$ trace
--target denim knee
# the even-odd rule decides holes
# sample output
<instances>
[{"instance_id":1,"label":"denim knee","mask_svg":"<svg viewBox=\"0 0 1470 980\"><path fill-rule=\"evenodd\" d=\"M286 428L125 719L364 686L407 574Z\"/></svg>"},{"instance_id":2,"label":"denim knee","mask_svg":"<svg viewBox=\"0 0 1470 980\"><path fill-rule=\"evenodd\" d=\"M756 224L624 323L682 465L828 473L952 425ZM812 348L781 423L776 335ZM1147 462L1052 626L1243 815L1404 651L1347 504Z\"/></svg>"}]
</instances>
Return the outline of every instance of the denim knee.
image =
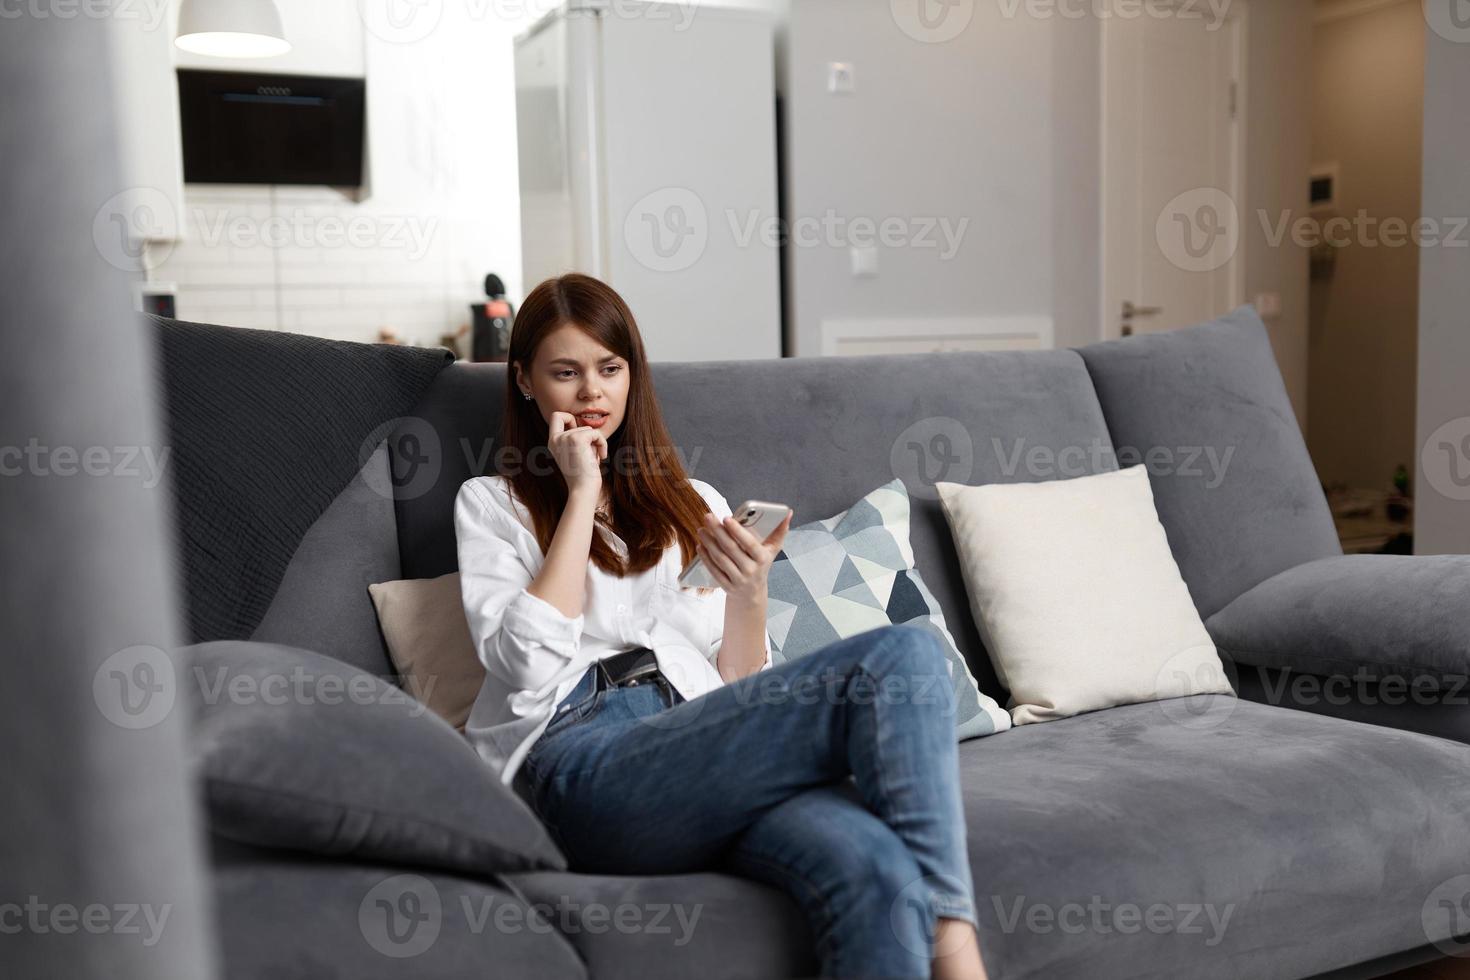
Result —
<instances>
[{"instance_id":1,"label":"denim knee","mask_svg":"<svg viewBox=\"0 0 1470 980\"><path fill-rule=\"evenodd\" d=\"M875 630L877 642L872 645L865 660L878 673L889 673L903 675L928 675L935 674L948 678L948 656L944 643L931 630L907 624L895 624Z\"/></svg>"}]
</instances>

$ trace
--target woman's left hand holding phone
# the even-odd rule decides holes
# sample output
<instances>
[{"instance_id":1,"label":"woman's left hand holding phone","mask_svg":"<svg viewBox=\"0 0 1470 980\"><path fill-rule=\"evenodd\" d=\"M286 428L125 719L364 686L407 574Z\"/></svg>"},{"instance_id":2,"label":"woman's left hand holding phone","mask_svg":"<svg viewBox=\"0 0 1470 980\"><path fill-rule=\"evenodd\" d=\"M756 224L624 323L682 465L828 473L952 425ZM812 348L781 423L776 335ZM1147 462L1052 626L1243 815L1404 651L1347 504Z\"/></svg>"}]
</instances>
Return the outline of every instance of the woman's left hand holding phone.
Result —
<instances>
[{"instance_id":1,"label":"woman's left hand holding phone","mask_svg":"<svg viewBox=\"0 0 1470 980\"><path fill-rule=\"evenodd\" d=\"M711 577L730 599L765 602L767 594L767 576L775 557L780 552L793 515L789 513L764 541L758 539L732 516L721 520L711 513L704 515L705 526L699 529L697 551Z\"/></svg>"}]
</instances>

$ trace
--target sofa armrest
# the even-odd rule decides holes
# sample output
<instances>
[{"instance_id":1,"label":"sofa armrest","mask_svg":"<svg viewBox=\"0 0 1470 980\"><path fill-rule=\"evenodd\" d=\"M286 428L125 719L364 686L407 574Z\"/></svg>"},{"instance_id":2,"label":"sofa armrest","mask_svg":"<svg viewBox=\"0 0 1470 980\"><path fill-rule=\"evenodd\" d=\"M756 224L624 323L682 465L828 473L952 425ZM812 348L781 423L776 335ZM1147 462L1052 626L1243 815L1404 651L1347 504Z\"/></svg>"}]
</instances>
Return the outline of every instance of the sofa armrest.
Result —
<instances>
[{"instance_id":1,"label":"sofa armrest","mask_svg":"<svg viewBox=\"0 0 1470 980\"><path fill-rule=\"evenodd\" d=\"M1237 663L1326 676L1347 676L1370 682L1392 677L1432 690L1463 687L1470 670L1470 556L1424 556L1355 555L1325 558L1282 572L1251 589L1208 619L1206 625L1221 654Z\"/></svg>"}]
</instances>

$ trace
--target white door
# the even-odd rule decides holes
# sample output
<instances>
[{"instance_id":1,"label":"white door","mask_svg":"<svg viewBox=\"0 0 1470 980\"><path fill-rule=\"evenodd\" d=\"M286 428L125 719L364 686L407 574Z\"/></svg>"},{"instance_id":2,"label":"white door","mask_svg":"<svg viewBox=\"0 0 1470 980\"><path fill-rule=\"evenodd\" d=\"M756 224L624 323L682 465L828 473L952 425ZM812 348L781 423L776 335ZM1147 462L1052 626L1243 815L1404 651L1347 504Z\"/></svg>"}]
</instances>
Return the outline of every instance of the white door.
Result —
<instances>
[{"instance_id":1,"label":"white door","mask_svg":"<svg viewBox=\"0 0 1470 980\"><path fill-rule=\"evenodd\" d=\"M1190 3L1169 7L1156 3L1118 6L1133 13L1109 17L1103 25L1103 337L1109 338L1182 327L1218 316L1241 303L1242 168L1240 150L1245 108L1241 78L1243 28L1239 4L1230 4L1230 15L1218 21L1204 4Z\"/></svg>"}]
</instances>

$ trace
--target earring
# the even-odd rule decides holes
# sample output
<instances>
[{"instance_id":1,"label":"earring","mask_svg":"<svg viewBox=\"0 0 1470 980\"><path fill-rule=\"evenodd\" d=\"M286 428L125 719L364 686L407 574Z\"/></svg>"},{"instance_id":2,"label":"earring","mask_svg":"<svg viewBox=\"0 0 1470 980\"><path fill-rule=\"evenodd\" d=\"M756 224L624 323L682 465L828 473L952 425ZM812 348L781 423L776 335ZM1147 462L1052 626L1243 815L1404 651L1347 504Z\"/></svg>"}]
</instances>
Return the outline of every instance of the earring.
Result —
<instances>
[{"instance_id":1,"label":"earring","mask_svg":"<svg viewBox=\"0 0 1470 980\"><path fill-rule=\"evenodd\" d=\"M531 400L534 396L528 392L523 392L523 395L526 400Z\"/></svg>"}]
</instances>

